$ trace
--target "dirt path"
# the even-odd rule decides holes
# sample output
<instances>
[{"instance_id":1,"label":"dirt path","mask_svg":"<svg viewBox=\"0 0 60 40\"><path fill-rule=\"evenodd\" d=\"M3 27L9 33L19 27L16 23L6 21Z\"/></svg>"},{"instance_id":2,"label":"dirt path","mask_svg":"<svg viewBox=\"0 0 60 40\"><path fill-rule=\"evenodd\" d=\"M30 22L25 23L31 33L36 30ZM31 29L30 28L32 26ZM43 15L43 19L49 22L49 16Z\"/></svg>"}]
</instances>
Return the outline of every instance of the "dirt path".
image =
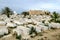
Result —
<instances>
[{"instance_id":1,"label":"dirt path","mask_svg":"<svg viewBox=\"0 0 60 40\"><path fill-rule=\"evenodd\" d=\"M38 40L38 39L42 40L40 39L45 40L60 40L58 37L60 34L60 29L56 29L56 30L45 31L47 32L43 33L43 36L37 36L34 38L31 39L33 40Z\"/></svg>"}]
</instances>

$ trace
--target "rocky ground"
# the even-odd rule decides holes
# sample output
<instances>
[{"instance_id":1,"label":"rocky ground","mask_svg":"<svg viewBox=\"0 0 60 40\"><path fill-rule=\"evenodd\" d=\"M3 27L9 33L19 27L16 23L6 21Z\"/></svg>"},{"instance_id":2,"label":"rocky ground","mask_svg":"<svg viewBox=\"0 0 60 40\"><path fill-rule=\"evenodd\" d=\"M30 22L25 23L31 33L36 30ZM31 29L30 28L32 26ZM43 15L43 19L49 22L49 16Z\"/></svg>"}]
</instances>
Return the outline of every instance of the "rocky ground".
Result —
<instances>
[{"instance_id":1,"label":"rocky ground","mask_svg":"<svg viewBox=\"0 0 60 40\"><path fill-rule=\"evenodd\" d=\"M11 15L10 18L6 18L8 17L5 15L1 15L0 18L1 16L0 21L0 40L60 40L60 23L50 22L49 21L51 20L51 16L49 15L28 15L24 17L23 15L19 15L15 14L17 15Z\"/></svg>"}]
</instances>

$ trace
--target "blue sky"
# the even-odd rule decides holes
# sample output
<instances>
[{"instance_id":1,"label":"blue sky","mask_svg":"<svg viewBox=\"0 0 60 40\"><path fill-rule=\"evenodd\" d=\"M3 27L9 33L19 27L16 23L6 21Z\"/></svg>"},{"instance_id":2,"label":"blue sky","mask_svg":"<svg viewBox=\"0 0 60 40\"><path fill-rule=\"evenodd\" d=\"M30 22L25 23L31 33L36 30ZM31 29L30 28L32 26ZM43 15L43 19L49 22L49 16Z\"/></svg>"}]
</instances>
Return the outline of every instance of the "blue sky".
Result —
<instances>
[{"instance_id":1,"label":"blue sky","mask_svg":"<svg viewBox=\"0 0 60 40\"><path fill-rule=\"evenodd\" d=\"M11 9L16 11L19 12L27 10L47 10L52 11L56 11L60 12L60 0L0 0L0 10L5 7L7 7L11 8Z\"/></svg>"}]
</instances>

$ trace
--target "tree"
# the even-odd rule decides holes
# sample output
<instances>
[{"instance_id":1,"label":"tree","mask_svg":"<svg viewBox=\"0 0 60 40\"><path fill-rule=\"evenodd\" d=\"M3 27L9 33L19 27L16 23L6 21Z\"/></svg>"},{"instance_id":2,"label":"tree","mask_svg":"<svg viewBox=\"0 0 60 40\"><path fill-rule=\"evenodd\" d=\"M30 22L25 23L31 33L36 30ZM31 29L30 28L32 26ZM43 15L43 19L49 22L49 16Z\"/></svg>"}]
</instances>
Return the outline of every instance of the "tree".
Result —
<instances>
[{"instance_id":1,"label":"tree","mask_svg":"<svg viewBox=\"0 0 60 40\"><path fill-rule=\"evenodd\" d=\"M24 17L27 15L29 15L29 12L23 12L21 13L25 16Z\"/></svg>"},{"instance_id":2,"label":"tree","mask_svg":"<svg viewBox=\"0 0 60 40\"><path fill-rule=\"evenodd\" d=\"M12 10L8 7L4 7L6 8L2 9L2 14L8 15L7 16L9 19L10 15L12 15L13 13L13 11L10 11Z\"/></svg>"},{"instance_id":3,"label":"tree","mask_svg":"<svg viewBox=\"0 0 60 40\"><path fill-rule=\"evenodd\" d=\"M57 22L58 17L59 19L59 14L55 12L54 11L52 16L51 14L51 19L52 17L51 21Z\"/></svg>"}]
</instances>

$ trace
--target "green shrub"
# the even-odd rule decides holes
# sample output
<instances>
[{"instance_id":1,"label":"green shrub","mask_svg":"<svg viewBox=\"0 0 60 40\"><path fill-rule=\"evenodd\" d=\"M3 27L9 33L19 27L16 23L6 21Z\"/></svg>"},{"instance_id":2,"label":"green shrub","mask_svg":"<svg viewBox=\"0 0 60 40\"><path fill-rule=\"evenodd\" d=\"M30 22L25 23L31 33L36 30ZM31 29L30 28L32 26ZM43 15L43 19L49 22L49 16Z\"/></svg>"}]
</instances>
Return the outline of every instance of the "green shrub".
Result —
<instances>
[{"instance_id":1,"label":"green shrub","mask_svg":"<svg viewBox=\"0 0 60 40\"><path fill-rule=\"evenodd\" d=\"M21 40L22 36L20 35L15 37L17 38L15 39L17 39Z\"/></svg>"},{"instance_id":2,"label":"green shrub","mask_svg":"<svg viewBox=\"0 0 60 40\"><path fill-rule=\"evenodd\" d=\"M34 31L35 30L33 26L30 31L29 35L31 35Z\"/></svg>"},{"instance_id":3,"label":"green shrub","mask_svg":"<svg viewBox=\"0 0 60 40\"><path fill-rule=\"evenodd\" d=\"M51 18L50 22L54 22L59 23L60 21L60 20L56 20L59 18L60 18L59 14L55 12L53 12L53 14L51 16L52 20Z\"/></svg>"},{"instance_id":4,"label":"green shrub","mask_svg":"<svg viewBox=\"0 0 60 40\"><path fill-rule=\"evenodd\" d=\"M32 27L29 34L30 35L34 33L35 33L36 36L37 34L37 32L35 28L33 27Z\"/></svg>"}]
</instances>

